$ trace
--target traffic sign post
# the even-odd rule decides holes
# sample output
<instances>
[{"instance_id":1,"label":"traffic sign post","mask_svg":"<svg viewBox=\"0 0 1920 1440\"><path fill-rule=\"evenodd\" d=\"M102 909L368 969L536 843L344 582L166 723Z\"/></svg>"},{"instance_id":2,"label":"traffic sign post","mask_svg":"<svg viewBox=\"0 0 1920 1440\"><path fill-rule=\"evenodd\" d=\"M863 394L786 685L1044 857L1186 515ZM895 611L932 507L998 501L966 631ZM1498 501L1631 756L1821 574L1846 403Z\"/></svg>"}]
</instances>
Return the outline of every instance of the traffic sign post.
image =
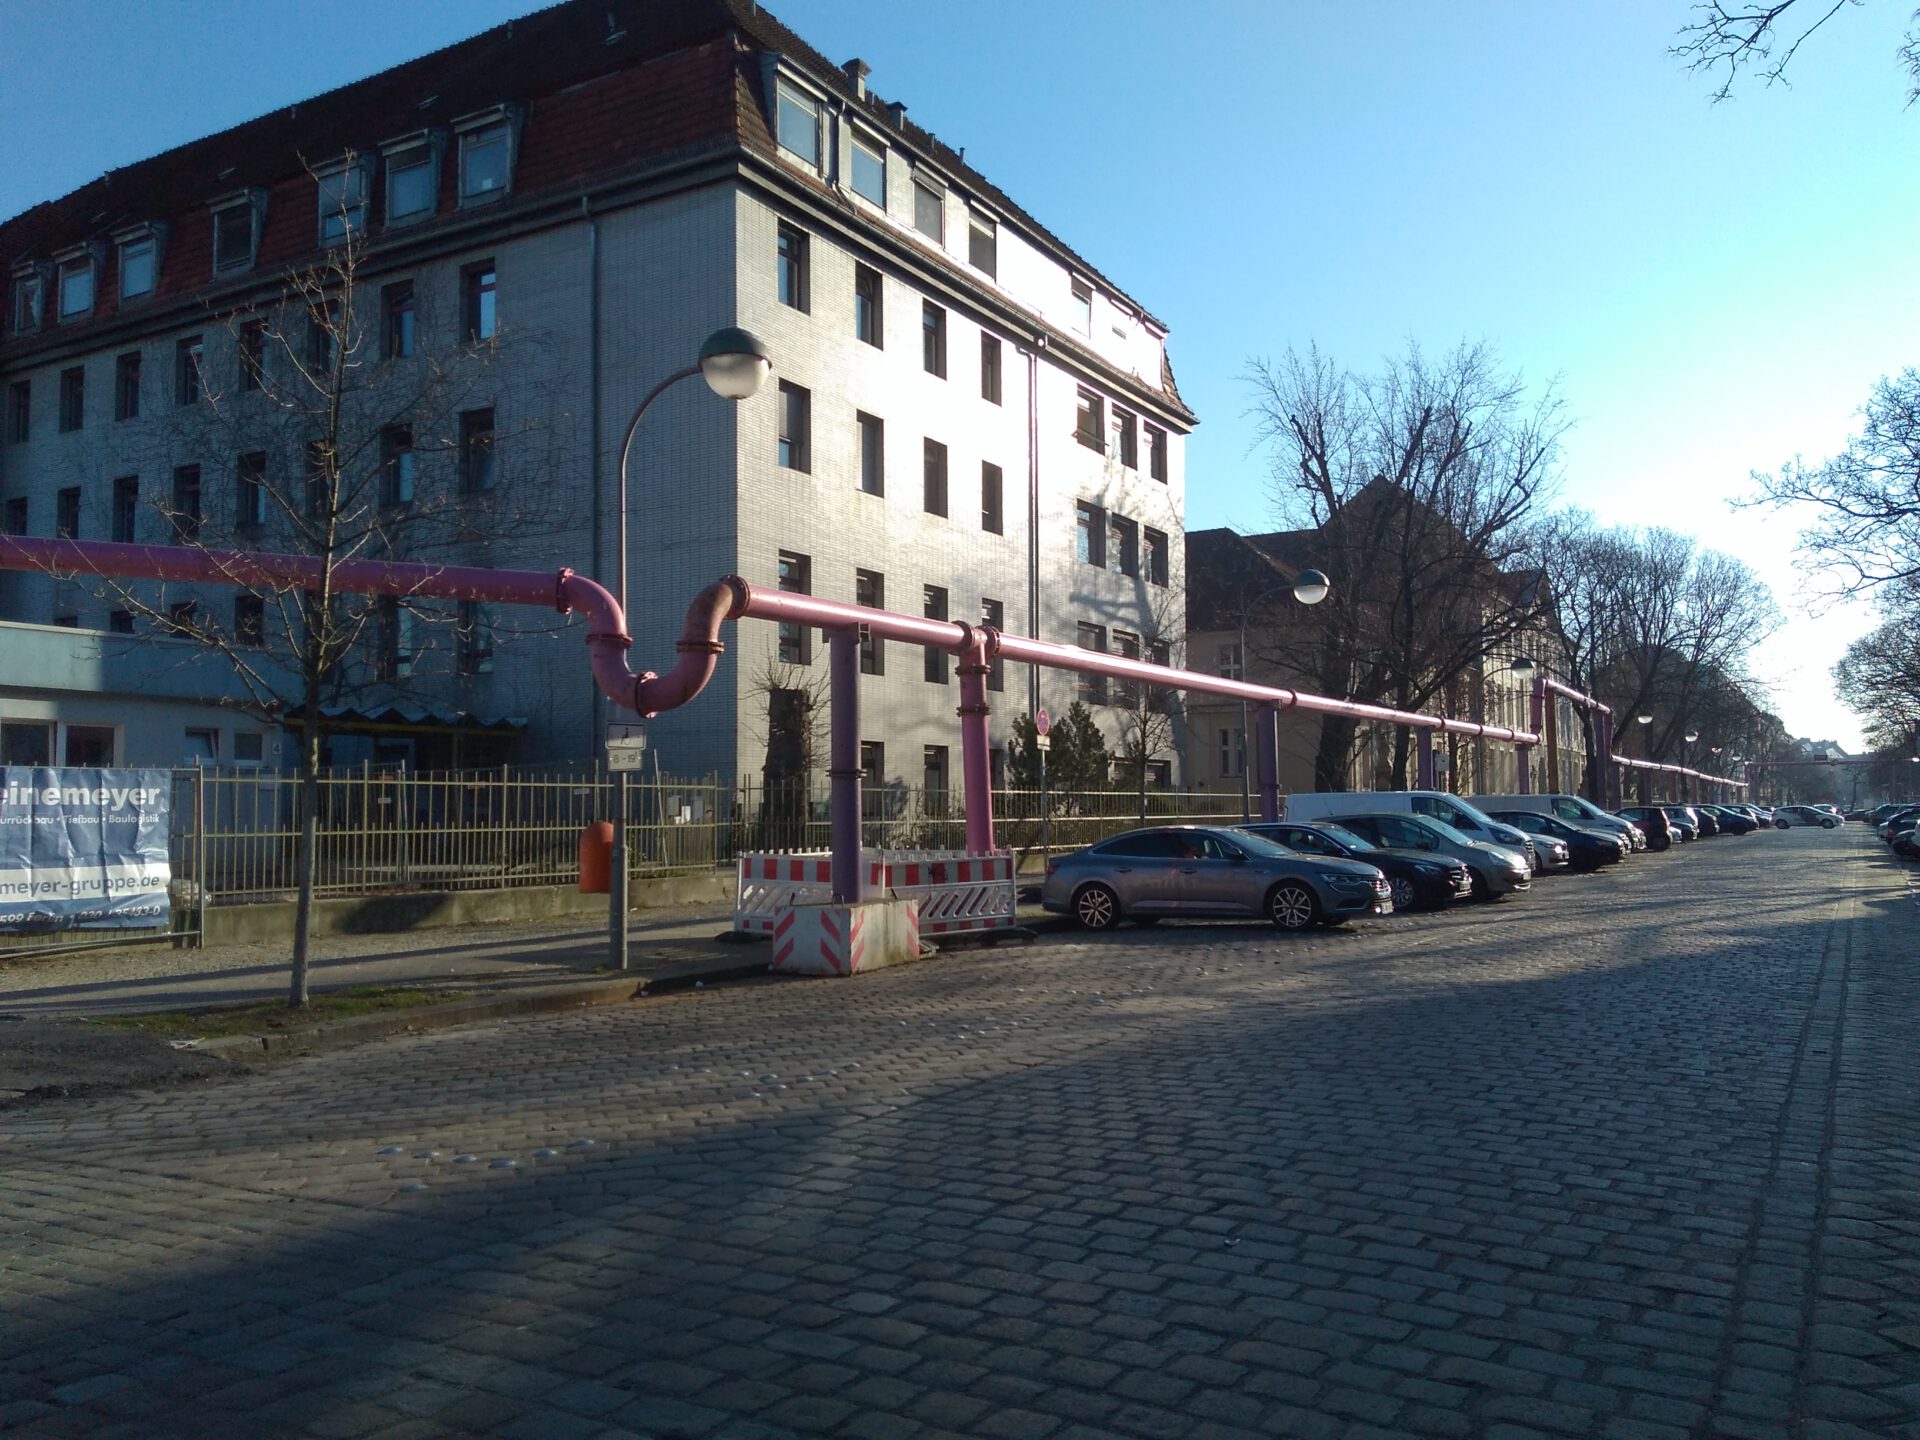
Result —
<instances>
[{"instance_id":1,"label":"traffic sign post","mask_svg":"<svg viewBox=\"0 0 1920 1440\"><path fill-rule=\"evenodd\" d=\"M1036 733L1034 744L1038 756L1042 811L1041 820L1041 838L1043 857L1043 864L1050 859L1050 797L1048 775L1048 753L1050 749L1050 717L1046 708L1042 707L1035 710L1033 721Z\"/></svg>"},{"instance_id":2,"label":"traffic sign post","mask_svg":"<svg viewBox=\"0 0 1920 1440\"><path fill-rule=\"evenodd\" d=\"M615 723L608 726L605 744L609 772L621 773L643 770L646 751L646 735L644 725Z\"/></svg>"},{"instance_id":3,"label":"traffic sign post","mask_svg":"<svg viewBox=\"0 0 1920 1440\"><path fill-rule=\"evenodd\" d=\"M608 725L605 742L607 766L615 781L614 839L609 890L611 949L609 964L616 970L625 971L629 965L628 929L629 869L628 829L630 805L629 774L643 768L646 750L645 725L630 723L613 723Z\"/></svg>"}]
</instances>

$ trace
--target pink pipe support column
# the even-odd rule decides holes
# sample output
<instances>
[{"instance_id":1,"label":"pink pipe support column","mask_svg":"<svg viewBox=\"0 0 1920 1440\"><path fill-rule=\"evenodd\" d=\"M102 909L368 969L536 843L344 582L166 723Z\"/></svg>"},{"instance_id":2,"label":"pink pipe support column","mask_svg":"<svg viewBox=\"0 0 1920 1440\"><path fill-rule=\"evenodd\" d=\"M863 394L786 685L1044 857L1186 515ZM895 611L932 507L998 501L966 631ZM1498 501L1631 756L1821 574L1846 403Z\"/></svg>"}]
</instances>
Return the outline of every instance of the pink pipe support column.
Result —
<instances>
[{"instance_id":1,"label":"pink pipe support column","mask_svg":"<svg viewBox=\"0 0 1920 1440\"><path fill-rule=\"evenodd\" d=\"M1259 706L1255 719L1262 820L1274 823L1281 819L1278 776L1278 739L1277 732L1278 706L1270 703Z\"/></svg>"},{"instance_id":2,"label":"pink pipe support column","mask_svg":"<svg viewBox=\"0 0 1920 1440\"><path fill-rule=\"evenodd\" d=\"M1416 733L1416 789L1430 790L1435 788L1434 756L1431 730L1423 729Z\"/></svg>"},{"instance_id":3,"label":"pink pipe support column","mask_svg":"<svg viewBox=\"0 0 1920 1440\"><path fill-rule=\"evenodd\" d=\"M957 710L961 724L965 816L967 849L970 854L990 854L995 850L988 719L990 712L985 683L989 672L985 634L966 626L968 633L957 668L960 681L961 703Z\"/></svg>"},{"instance_id":4,"label":"pink pipe support column","mask_svg":"<svg viewBox=\"0 0 1920 1440\"><path fill-rule=\"evenodd\" d=\"M861 793L859 677L859 630L847 625L829 631L830 724L830 876L833 902L848 905L862 899L861 856Z\"/></svg>"}]
</instances>

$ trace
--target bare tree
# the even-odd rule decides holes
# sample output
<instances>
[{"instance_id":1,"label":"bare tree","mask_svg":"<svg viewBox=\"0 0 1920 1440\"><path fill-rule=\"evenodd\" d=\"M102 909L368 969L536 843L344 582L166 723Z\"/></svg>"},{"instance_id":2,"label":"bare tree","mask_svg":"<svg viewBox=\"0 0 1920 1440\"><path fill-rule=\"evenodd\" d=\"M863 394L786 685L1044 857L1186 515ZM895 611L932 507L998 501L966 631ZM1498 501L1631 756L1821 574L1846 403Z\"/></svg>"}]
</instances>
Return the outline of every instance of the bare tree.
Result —
<instances>
[{"instance_id":1,"label":"bare tree","mask_svg":"<svg viewBox=\"0 0 1920 1440\"><path fill-rule=\"evenodd\" d=\"M1832 672L1841 700L1864 718L1870 740L1879 747L1910 752L1920 715L1920 580L1906 580L1886 587L1879 598L1882 624L1850 645Z\"/></svg>"},{"instance_id":2,"label":"bare tree","mask_svg":"<svg viewBox=\"0 0 1920 1440\"><path fill-rule=\"evenodd\" d=\"M360 231L343 216L342 239L312 264L289 271L272 302L209 320L231 347L216 360L197 340L179 352L174 406L150 436L163 476L171 463L171 482L140 498L170 544L200 550L231 589L231 609L218 614L209 588L82 578L155 635L192 641L225 657L257 715L296 729L299 833L294 864L298 898L288 1003L306 1004L317 855L323 708L363 694L406 694L438 636L459 674L491 667L499 620L479 603L446 608L424 600L346 594L334 583L341 564L364 559L487 564L494 541L522 544L552 522L550 486L509 483L514 460L532 461L529 443L555 413L549 405L524 407L539 418L511 431L495 428L491 398L479 388L500 355L490 305L461 316L436 315L407 287L382 292L365 281L365 246ZM310 589L283 592L250 583L219 558L231 551L279 551L313 558L319 581Z\"/></svg>"},{"instance_id":3,"label":"bare tree","mask_svg":"<svg viewBox=\"0 0 1920 1440\"><path fill-rule=\"evenodd\" d=\"M1920 581L1920 369L1909 367L1897 376L1881 379L1861 412L1864 424L1839 454L1811 468L1797 459L1774 474L1754 473L1761 494L1748 503L1811 509L1811 520L1799 539L1801 552L1845 594L1858 595L1887 584Z\"/></svg>"},{"instance_id":4,"label":"bare tree","mask_svg":"<svg viewBox=\"0 0 1920 1440\"><path fill-rule=\"evenodd\" d=\"M1692 19L1681 27L1670 53L1682 61L1687 72L1719 78L1712 98L1716 103L1728 99L1742 72L1752 70L1765 85L1786 84L1786 72L1803 44L1845 9L1862 5L1862 0L1755 0L1730 6L1723 0L1698 0L1691 8ZM1896 57L1913 81L1907 103L1920 99L1920 26L1908 29ZM1914 11L1915 20L1920 22L1920 10Z\"/></svg>"},{"instance_id":5,"label":"bare tree","mask_svg":"<svg viewBox=\"0 0 1920 1440\"><path fill-rule=\"evenodd\" d=\"M1503 371L1491 345L1463 343L1436 361L1414 345L1372 377L1343 370L1316 348L1252 366L1253 416L1270 455L1276 510L1302 530L1292 537L1331 582L1331 594L1312 614L1317 644L1282 644L1262 657L1322 693L1420 711L1491 651L1538 623L1545 609L1545 593L1525 570L1527 522L1553 487L1565 420L1554 386L1531 398L1522 377ZM1342 784L1358 731L1352 720L1326 715L1316 761L1316 785L1331 789ZM1396 784L1407 782L1408 732L1396 731L1392 764Z\"/></svg>"}]
</instances>

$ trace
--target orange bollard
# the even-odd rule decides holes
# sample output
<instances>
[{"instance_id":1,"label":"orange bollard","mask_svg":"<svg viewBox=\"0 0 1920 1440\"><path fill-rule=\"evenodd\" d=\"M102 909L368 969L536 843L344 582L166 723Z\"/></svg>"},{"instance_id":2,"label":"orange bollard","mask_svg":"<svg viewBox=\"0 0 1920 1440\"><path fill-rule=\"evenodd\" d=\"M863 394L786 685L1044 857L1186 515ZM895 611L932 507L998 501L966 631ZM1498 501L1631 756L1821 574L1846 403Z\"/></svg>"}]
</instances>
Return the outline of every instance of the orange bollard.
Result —
<instances>
[{"instance_id":1,"label":"orange bollard","mask_svg":"<svg viewBox=\"0 0 1920 1440\"><path fill-rule=\"evenodd\" d=\"M610 889L614 829L611 822L602 821L590 824L581 831L578 849L578 888L581 893L608 894Z\"/></svg>"}]
</instances>

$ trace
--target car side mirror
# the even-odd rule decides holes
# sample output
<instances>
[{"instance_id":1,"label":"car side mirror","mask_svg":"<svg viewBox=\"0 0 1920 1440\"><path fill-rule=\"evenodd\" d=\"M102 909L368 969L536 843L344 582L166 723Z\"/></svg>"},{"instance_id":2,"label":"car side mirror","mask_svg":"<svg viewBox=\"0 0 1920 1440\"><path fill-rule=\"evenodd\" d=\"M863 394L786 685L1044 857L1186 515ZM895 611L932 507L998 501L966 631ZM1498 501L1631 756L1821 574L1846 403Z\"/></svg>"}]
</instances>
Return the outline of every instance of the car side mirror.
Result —
<instances>
[{"instance_id":1,"label":"car side mirror","mask_svg":"<svg viewBox=\"0 0 1920 1440\"><path fill-rule=\"evenodd\" d=\"M1244 852L1234 851L1228 857L1229 863L1237 865L1244 865L1248 863L1247 855Z\"/></svg>"}]
</instances>

